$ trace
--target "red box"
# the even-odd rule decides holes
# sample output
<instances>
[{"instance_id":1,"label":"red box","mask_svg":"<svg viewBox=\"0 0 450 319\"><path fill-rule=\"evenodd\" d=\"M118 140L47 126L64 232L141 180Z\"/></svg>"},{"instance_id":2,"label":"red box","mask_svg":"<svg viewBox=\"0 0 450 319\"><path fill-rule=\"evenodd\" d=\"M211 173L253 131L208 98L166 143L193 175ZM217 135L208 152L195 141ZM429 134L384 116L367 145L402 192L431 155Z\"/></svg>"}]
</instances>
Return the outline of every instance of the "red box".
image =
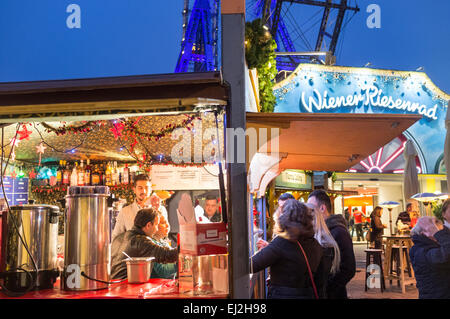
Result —
<instances>
[{"instance_id":1,"label":"red box","mask_svg":"<svg viewBox=\"0 0 450 319\"><path fill-rule=\"evenodd\" d=\"M206 224L193 223L189 224L184 224L180 225L180 252L184 254L197 255L197 256L204 255L227 254L227 225L224 223L204 223Z\"/></svg>"}]
</instances>

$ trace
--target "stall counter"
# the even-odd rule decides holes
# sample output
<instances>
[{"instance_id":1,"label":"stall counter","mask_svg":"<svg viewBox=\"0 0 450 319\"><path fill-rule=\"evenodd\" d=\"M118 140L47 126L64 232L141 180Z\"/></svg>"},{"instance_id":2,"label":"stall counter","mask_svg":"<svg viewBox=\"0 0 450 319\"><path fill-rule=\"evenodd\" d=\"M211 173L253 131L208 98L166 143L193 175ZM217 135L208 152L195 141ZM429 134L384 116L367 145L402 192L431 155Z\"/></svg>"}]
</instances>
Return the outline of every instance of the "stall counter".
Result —
<instances>
[{"instance_id":1,"label":"stall counter","mask_svg":"<svg viewBox=\"0 0 450 319\"><path fill-rule=\"evenodd\" d=\"M150 279L148 282L140 284L130 284L126 281L120 283L112 284L107 288L93 291L67 291L61 290L59 280L55 281L54 289L48 289L33 291L27 293L20 297L10 297L6 295L0 290L0 299L144 299L190 299L194 298L209 299L221 299L228 298L228 294L214 294L196 295L174 292L173 280L165 279ZM148 292L154 289L154 292L143 295L142 292Z\"/></svg>"}]
</instances>

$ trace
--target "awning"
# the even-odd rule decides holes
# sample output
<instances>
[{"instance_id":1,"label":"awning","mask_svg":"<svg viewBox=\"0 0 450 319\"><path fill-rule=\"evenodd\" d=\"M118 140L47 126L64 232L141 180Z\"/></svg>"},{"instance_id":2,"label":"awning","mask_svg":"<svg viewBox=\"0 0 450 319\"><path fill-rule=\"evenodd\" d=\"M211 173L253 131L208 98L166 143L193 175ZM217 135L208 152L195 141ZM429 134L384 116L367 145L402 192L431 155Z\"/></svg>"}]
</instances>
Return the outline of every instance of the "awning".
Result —
<instances>
[{"instance_id":1,"label":"awning","mask_svg":"<svg viewBox=\"0 0 450 319\"><path fill-rule=\"evenodd\" d=\"M258 136L262 136L258 129L266 129L279 128L278 135L273 130L267 142L259 145L258 150L259 155L253 160L254 155L248 145L249 185L251 191L263 191L270 181L263 177L268 173L273 178L286 169L298 169L322 171L345 171L374 152L379 148L392 140L420 119L421 115L375 114L343 114L317 113L313 114L303 113L247 113L247 130L253 128L257 130ZM278 158L278 163L274 163L274 158Z\"/></svg>"},{"instance_id":2,"label":"awning","mask_svg":"<svg viewBox=\"0 0 450 319\"><path fill-rule=\"evenodd\" d=\"M87 79L63 80L7 83L0 84L0 123L9 123L31 121L44 121L59 120L63 117L67 120L78 120L83 116L83 120L107 118L110 114L129 116L133 114L138 115L143 113L152 114L166 112L178 113L191 111L199 107L217 105L225 105L228 98L227 86L223 83L220 72L204 72L200 73L186 73L99 78Z\"/></svg>"}]
</instances>

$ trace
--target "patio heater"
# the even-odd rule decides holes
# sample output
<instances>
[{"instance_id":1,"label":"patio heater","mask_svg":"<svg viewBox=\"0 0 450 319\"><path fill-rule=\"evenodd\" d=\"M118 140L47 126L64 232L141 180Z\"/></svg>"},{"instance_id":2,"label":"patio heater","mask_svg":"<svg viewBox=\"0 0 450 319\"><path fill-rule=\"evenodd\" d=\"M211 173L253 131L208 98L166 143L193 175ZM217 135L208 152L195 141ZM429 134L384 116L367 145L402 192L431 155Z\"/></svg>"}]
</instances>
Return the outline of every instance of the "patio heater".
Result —
<instances>
[{"instance_id":1,"label":"patio heater","mask_svg":"<svg viewBox=\"0 0 450 319\"><path fill-rule=\"evenodd\" d=\"M430 208L429 210L428 208L430 203L438 200L446 198L448 196L445 194L425 193L417 193L410 198L413 199L423 203L425 210L427 216L431 216Z\"/></svg>"},{"instance_id":2,"label":"patio heater","mask_svg":"<svg viewBox=\"0 0 450 319\"><path fill-rule=\"evenodd\" d=\"M393 235L392 220L392 209L399 206L400 204L400 203L393 201L388 201L381 203L378 205L389 210L389 223L390 235Z\"/></svg>"}]
</instances>

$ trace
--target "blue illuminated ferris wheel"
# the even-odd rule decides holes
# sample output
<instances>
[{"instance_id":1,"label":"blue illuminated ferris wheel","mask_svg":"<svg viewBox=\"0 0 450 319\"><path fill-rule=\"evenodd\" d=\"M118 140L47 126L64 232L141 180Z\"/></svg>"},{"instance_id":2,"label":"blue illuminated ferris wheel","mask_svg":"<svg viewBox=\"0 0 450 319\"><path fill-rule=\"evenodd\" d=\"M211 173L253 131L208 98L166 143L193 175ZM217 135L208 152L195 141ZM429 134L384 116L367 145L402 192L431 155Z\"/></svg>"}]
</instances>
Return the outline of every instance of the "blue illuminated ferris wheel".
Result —
<instances>
[{"instance_id":1,"label":"blue illuminated ferris wheel","mask_svg":"<svg viewBox=\"0 0 450 319\"><path fill-rule=\"evenodd\" d=\"M220 4L220 0L194 0L192 4L189 0L184 0L183 11L183 35L181 43L181 48L175 71L176 73L181 72L197 72L214 71L219 68L219 58L218 47L219 29L218 25L219 21Z\"/></svg>"},{"instance_id":2,"label":"blue illuminated ferris wheel","mask_svg":"<svg viewBox=\"0 0 450 319\"><path fill-rule=\"evenodd\" d=\"M338 41L341 33L353 17L359 10L355 0L248 0L246 6L246 20L251 21L259 17L269 29L277 44L277 70L293 71L299 63L305 62L312 63L334 64L336 56L339 52ZM176 67L174 72L198 72L219 70L219 34L220 0L183 0L183 34L180 52ZM328 52L325 61L313 52ZM347 11L353 11L353 16L346 16Z\"/></svg>"}]
</instances>

